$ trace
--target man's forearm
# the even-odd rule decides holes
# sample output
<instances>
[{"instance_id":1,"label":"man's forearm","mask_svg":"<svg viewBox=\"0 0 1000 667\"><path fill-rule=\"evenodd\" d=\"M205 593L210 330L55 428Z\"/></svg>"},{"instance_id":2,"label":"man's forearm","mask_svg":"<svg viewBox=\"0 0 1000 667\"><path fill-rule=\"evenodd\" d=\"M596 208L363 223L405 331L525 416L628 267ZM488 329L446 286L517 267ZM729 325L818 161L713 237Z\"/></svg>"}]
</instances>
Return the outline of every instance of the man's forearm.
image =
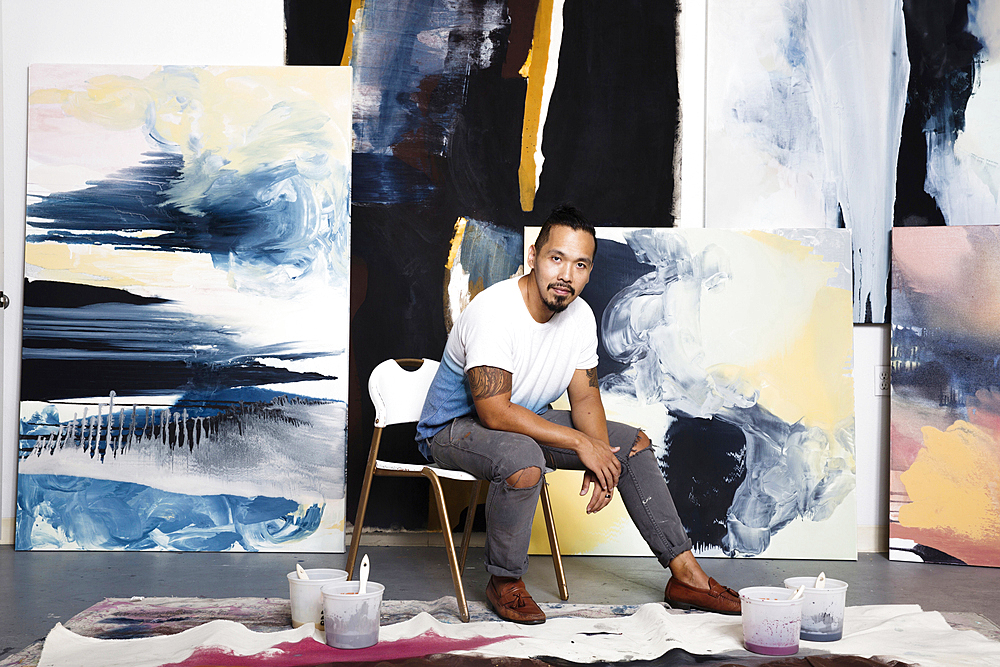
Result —
<instances>
[{"instance_id":1,"label":"man's forearm","mask_svg":"<svg viewBox=\"0 0 1000 667\"><path fill-rule=\"evenodd\" d=\"M484 426L490 429L518 433L528 436L541 444L576 451L586 444L582 431L550 422L532 411L508 401L503 406L493 406L488 410L479 410L478 415ZM603 441L607 441L606 426Z\"/></svg>"},{"instance_id":2,"label":"man's forearm","mask_svg":"<svg viewBox=\"0 0 1000 667\"><path fill-rule=\"evenodd\" d=\"M593 392L577 397L576 401L571 401L571 415L574 427L589 436L605 443L609 443L606 414L599 393Z\"/></svg>"}]
</instances>

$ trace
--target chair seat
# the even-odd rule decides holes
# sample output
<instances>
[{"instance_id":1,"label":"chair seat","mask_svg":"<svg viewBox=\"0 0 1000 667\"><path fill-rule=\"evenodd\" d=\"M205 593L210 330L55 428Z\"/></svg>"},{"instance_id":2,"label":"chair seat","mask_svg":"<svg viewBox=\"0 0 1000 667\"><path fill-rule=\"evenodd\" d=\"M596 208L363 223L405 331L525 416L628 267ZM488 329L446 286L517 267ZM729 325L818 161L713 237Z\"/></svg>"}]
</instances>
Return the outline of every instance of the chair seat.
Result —
<instances>
[{"instance_id":1,"label":"chair seat","mask_svg":"<svg viewBox=\"0 0 1000 667\"><path fill-rule=\"evenodd\" d=\"M410 464L380 460L376 460L376 469L380 470L421 474L424 468L429 468L439 477L463 481L476 481L475 477L465 471L445 469L440 467L435 464Z\"/></svg>"},{"instance_id":2,"label":"chair seat","mask_svg":"<svg viewBox=\"0 0 1000 667\"><path fill-rule=\"evenodd\" d=\"M433 463L423 464L409 464L376 459L375 469L378 470L398 472L404 472L416 474L421 474L424 468L429 468L439 477L463 481L476 481L477 478L466 472L458 470L444 469ZM547 466L543 470L544 475L556 470Z\"/></svg>"}]
</instances>

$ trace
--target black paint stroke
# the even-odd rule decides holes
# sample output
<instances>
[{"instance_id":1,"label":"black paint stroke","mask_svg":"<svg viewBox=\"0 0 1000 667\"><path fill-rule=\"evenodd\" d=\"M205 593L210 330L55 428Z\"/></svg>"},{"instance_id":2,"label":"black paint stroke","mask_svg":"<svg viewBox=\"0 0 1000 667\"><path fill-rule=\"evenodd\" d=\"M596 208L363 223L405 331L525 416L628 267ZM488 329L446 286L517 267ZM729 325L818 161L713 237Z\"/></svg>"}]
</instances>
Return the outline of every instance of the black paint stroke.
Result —
<instances>
[{"instance_id":1,"label":"black paint stroke","mask_svg":"<svg viewBox=\"0 0 1000 667\"><path fill-rule=\"evenodd\" d=\"M904 0L903 6L910 71L897 171L893 226L928 226L946 224L943 215L933 198L924 189L927 172L927 133L946 133L954 140L965 125L965 111L976 84L977 64L984 46L968 30L968 0Z\"/></svg>"}]
</instances>

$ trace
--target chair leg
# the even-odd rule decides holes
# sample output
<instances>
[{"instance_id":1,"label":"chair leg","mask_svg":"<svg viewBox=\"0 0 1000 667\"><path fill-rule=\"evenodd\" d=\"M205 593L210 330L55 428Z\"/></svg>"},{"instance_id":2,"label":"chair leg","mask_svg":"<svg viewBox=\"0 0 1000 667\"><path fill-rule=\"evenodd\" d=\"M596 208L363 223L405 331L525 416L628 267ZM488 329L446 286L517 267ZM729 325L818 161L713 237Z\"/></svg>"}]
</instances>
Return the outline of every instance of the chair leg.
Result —
<instances>
[{"instance_id":1,"label":"chair leg","mask_svg":"<svg viewBox=\"0 0 1000 667\"><path fill-rule=\"evenodd\" d=\"M482 484L481 479L473 483L465 521L463 540L459 560L459 568L461 573L464 573L464 569L473 528L478 499Z\"/></svg>"},{"instance_id":2,"label":"chair leg","mask_svg":"<svg viewBox=\"0 0 1000 667\"><path fill-rule=\"evenodd\" d=\"M440 481L436 474L428 468L424 468L423 473L429 480L433 489L437 506L448 558L456 594L460 617L463 622L469 622L470 618L467 601L464 591L453 538L444 496Z\"/></svg>"},{"instance_id":3,"label":"chair leg","mask_svg":"<svg viewBox=\"0 0 1000 667\"><path fill-rule=\"evenodd\" d=\"M547 531L560 598L565 601L569 599L569 593L562 562L550 499L546 482L543 477L541 493L541 497L542 509Z\"/></svg>"},{"instance_id":4,"label":"chair leg","mask_svg":"<svg viewBox=\"0 0 1000 667\"><path fill-rule=\"evenodd\" d=\"M367 464L352 534L351 544L346 565L346 570L348 574L348 580L352 579L354 567L360 543L362 528L376 463L376 457L382 429L376 427L373 437L372 449Z\"/></svg>"}]
</instances>

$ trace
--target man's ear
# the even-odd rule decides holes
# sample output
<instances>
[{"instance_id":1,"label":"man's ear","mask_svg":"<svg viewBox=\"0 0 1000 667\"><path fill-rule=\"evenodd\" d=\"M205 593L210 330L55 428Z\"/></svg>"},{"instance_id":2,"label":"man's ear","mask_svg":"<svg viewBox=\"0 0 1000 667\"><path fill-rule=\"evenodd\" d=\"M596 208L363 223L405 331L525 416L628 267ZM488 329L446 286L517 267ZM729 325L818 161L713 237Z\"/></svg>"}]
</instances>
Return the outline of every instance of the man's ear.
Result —
<instances>
[{"instance_id":1,"label":"man's ear","mask_svg":"<svg viewBox=\"0 0 1000 667\"><path fill-rule=\"evenodd\" d=\"M533 270L535 265L536 253L535 245L533 244L529 246L527 258L527 265L529 270Z\"/></svg>"}]
</instances>

